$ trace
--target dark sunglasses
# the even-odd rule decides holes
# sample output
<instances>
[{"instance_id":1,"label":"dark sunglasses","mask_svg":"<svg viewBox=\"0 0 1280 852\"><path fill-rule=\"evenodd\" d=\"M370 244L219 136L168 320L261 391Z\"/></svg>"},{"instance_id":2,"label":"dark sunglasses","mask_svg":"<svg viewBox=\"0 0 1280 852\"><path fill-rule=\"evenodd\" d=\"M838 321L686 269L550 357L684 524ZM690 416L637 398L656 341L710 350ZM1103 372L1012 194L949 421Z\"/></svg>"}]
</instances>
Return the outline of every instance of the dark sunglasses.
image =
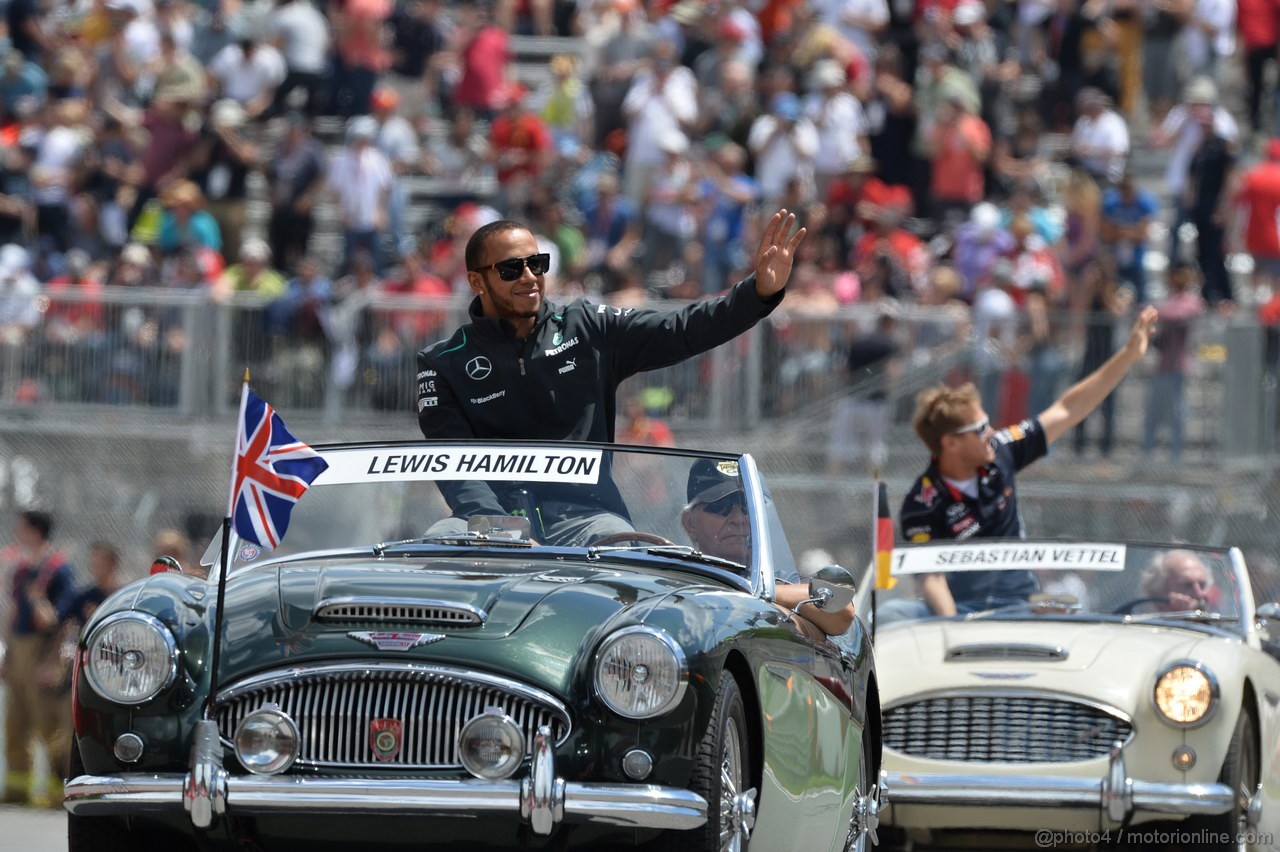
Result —
<instances>
[{"instance_id":1,"label":"dark sunglasses","mask_svg":"<svg viewBox=\"0 0 1280 852\"><path fill-rule=\"evenodd\" d=\"M699 503L700 508L713 514L723 517L729 516L735 507L739 509L745 514L747 509L744 497L739 493L734 493L711 502Z\"/></svg>"},{"instance_id":2,"label":"dark sunglasses","mask_svg":"<svg viewBox=\"0 0 1280 852\"><path fill-rule=\"evenodd\" d=\"M481 272L491 268L496 269L502 281L514 281L520 278L526 265L534 276L547 274L550 264L550 253L540 253L524 257L508 258L486 266L476 268L470 271Z\"/></svg>"}]
</instances>

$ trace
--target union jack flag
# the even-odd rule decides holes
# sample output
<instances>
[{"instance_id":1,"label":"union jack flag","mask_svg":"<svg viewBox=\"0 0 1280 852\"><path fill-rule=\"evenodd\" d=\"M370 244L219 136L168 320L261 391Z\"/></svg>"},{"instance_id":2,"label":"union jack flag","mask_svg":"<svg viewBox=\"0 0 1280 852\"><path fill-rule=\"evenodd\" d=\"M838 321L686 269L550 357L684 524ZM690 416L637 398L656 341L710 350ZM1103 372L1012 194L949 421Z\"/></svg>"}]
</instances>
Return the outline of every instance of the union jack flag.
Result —
<instances>
[{"instance_id":1,"label":"union jack flag","mask_svg":"<svg viewBox=\"0 0 1280 852\"><path fill-rule=\"evenodd\" d=\"M240 420L238 426L236 459L231 491L230 510L233 528L239 537L269 549L275 549L285 534L294 505L329 464L310 447L294 438L273 408L255 395L246 384L243 389Z\"/></svg>"}]
</instances>

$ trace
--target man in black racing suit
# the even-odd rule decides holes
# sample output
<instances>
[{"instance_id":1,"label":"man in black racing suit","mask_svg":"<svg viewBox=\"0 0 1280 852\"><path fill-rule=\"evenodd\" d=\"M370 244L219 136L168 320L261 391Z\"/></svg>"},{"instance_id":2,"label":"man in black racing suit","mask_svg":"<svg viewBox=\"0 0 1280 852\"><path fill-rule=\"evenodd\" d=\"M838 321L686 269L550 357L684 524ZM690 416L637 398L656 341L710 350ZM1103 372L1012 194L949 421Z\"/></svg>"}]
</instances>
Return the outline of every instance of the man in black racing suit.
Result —
<instances>
[{"instance_id":1,"label":"man in black racing suit","mask_svg":"<svg viewBox=\"0 0 1280 852\"><path fill-rule=\"evenodd\" d=\"M915 482L903 501L899 519L903 540L917 544L940 539L1019 538L1025 535L1017 505L1015 473L1047 454L1049 446L1095 410L1145 354L1156 326L1157 312L1150 305L1138 313L1125 346L1095 371L1077 383L1037 416L999 431L993 428L976 388L970 383L955 389L941 386L925 390L918 398L913 427L933 456L927 469ZM883 623L901 619L964 614L1027 600L1039 587L1029 571L967 571L918 575L919 600L893 600L878 609L876 617Z\"/></svg>"},{"instance_id":2,"label":"man in black racing suit","mask_svg":"<svg viewBox=\"0 0 1280 852\"><path fill-rule=\"evenodd\" d=\"M561 306L543 299L550 257L539 253L535 237L524 225L506 219L480 227L464 250L469 283L476 296L470 307L470 321L450 337L417 353L418 424L427 439L532 439L613 441L617 385L635 373L665 367L707 351L750 329L781 302L796 250L806 233L803 227L791 235L796 216L781 209L768 223L755 256L754 273L721 296L672 311L608 307L581 299ZM534 483L538 525L545 543L580 545L607 534L632 530L623 501L606 468L595 487ZM523 511L521 487L493 489L487 482L446 481L439 485L454 517L432 527L431 533L461 530L469 516Z\"/></svg>"}]
</instances>

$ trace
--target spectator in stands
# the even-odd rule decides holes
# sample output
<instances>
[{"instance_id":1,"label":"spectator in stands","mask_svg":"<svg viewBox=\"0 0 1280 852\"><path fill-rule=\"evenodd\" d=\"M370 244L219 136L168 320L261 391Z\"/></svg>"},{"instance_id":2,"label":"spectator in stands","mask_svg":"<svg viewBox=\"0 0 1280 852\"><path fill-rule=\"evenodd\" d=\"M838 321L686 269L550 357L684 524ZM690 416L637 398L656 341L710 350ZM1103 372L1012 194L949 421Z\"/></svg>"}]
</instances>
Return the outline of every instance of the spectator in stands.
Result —
<instances>
[{"instance_id":1,"label":"spectator in stands","mask_svg":"<svg viewBox=\"0 0 1280 852\"><path fill-rule=\"evenodd\" d=\"M660 42L652 48L652 65L636 75L623 102L623 112L627 120L627 142L624 178L624 192L639 204L645 199L655 171L662 167L667 157L660 143L694 123L698 114L698 93L696 80L689 69L677 63L676 47L670 42Z\"/></svg>"},{"instance_id":2,"label":"spectator in stands","mask_svg":"<svg viewBox=\"0 0 1280 852\"><path fill-rule=\"evenodd\" d=\"M569 54L556 54L550 61L551 76L531 98L531 107L540 117L552 135L556 153L567 160L580 161L585 159L594 134L593 121L594 108L587 85L579 74L577 58Z\"/></svg>"},{"instance_id":3,"label":"spectator in stands","mask_svg":"<svg viewBox=\"0 0 1280 852\"><path fill-rule=\"evenodd\" d=\"M973 207L966 222L955 229L954 236L955 242L952 253L953 264L962 277L963 283L959 296L964 300L972 302L976 296L979 288L987 279L996 260L1012 252L1015 246L1012 235L1000 225L1000 211L990 202L984 202Z\"/></svg>"},{"instance_id":4,"label":"spectator in stands","mask_svg":"<svg viewBox=\"0 0 1280 852\"><path fill-rule=\"evenodd\" d=\"M891 424L891 414L888 392L901 368L898 358L900 350L897 340L897 319L893 310L881 307L872 330L856 332L847 350L844 365L845 378L848 383L848 393L837 401L833 414L827 452L827 472L833 475L844 474L849 467L865 461L871 470L881 468L888 460L887 441Z\"/></svg>"},{"instance_id":5,"label":"spectator in stands","mask_svg":"<svg viewBox=\"0 0 1280 852\"><path fill-rule=\"evenodd\" d=\"M1041 149L1042 135L1042 122L1034 108L1023 107L1017 111L1011 130L1007 130L994 142L992 167L995 184L991 189L997 193L1001 192L1012 195L1022 188L1030 190L1044 184L1048 177L1048 162Z\"/></svg>"},{"instance_id":6,"label":"spectator in stands","mask_svg":"<svg viewBox=\"0 0 1280 852\"><path fill-rule=\"evenodd\" d=\"M155 78L154 91L155 97L175 99L196 103L203 101L206 95L206 82L205 69L185 46L181 46L170 30L160 32L160 52L155 62Z\"/></svg>"},{"instance_id":7,"label":"spectator in stands","mask_svg":"<svg viewBox=\"0 0 1280 852\"><path fill-rule=\"evenodd\" d=\"M1260 303L1266 301L1272 293L1280 292L1280 138L1271 138L1267 145L1265 159L1239 175L1229 192L1242 215L1243 245L1253 260L1253 284L1256 300Z\"/></svg>"},{"instance_id":8,"label":"spectator in stands","mask_svg":"<svg viewBox=\"0 0 1280 852\"><path fill-rule=\"evenodd\" d=\"M126 244L117 257L105 283L110 287L141 287L158 286L157 272L150 248L137 242ZM0 259L4 254L0 249Z\"/></svg>"},{"instance_id":9,"label":"spectator in stands","mask_svg":"<svg viewBox=\"0 0 1280 852\"><path fill-rule=\"evenodd\" d=\"M30 203L29 154L17 144L0 142L0 245L26 243L28 234L34 231L35 215L34 206Z\"/></svg>"},{"instance_id":10,"label":"spectator in stands","mask_svg":"<svg viewBox=\"0 0 1280 852\"><path fill-rule=\"evenodd\" d=\"M69 99L49 104L45 109L43 129L36 144L31 169L31 179L36 210L37 233L61 253L70 247L71 237L70 199L80 183L89 133L83 125L84 111L80 101Z\"/></svg>"},{"instance_id":11,"label":"spectator in stands","mask_svg":"<svg viewBox=\"0 0 1280 852\"><path fill-rule=\"evenodd\" d=\"M921 168L913 154L913 141L917 134L918 117L914 101L914 89L904 76L902 52L893 43L881 46L877 56L871 88L864 103L870 154L878 165L878 177L887 185L911 186Z\"/></svg>"},{"instance_id":12,"label":"spectator in stands","mask_svg":"<svg viewBox=\"0 0 1280 852\"><path fill-rule=\"evenodd\" d=\"M638 9L636 0L613 0L613 6L619 16L620 26L618 31L603 44L596 59L596 69L591 84L595 121L594 148L603 149L609 135L626 127L627 121L622 105L638 74L648 66L656 39L655 34Z\"/></svg>"},{"instance_id":13,"label":"spectator in stands","mask_svg":"<svg viewBox=\"0 0 1280 852\"><path fill-rule=\"evenodd\" d=\"M326 185L328 167L322 146L312 133L310 121L303 113L291 112L286 117L286 132L278 151L265 165L271 208L267 229L269 244L282 269L291 270L305 253L314 227L314 203Z\"/></svg>"},{"instance_id":14,"label":"spectator in stands","mask_svg":"<svg viewBox=\"0 0 1280 852\"><path fill-rule=\"evenodd\" d=\"M102 282L91 268L90 257L83 250L73 249L65 257L65 273L52 278L47 284L46 292L54 297L49 306L44 319L45 338L55 343L98 342L105 331L104 307L101 301ZM88 297L87 301L73 300L63 301L60 297L69 294Z\"/></svg>"},{"instance_id":15,"label":"spectator in stands","mask_svg":"<svg viewBox=\"0 0 1280 852\"><path fill-rule=\"evenodd\" d=\"M269 246L262 239L252 238L245 241L240 250L240 262L227 267L215 286L214 296L224 298L237 292L252 292L273 299L283 296L286 290L286 281L280 273L271 267L271 254Z\"/></svg>"},{"instance_id":16,"label":"spectator in stands","mask_svg":"<svg viewBox=\"0 0 1280 852\"><path fill-rule=\"evenodd\" d=\"M393 62L391 70L402 77L419 82L420 105L427 114L438 115L440 108L440 80L445 52L448 46L450 24L442 13L443 3L439 0L412 0L397 5L390 20L393 34L392 58Z\"/></svg>"},{"instance_id":17,"label":"spectator in stands","mask_svg":"<svg viewBox=\"0 0 1280 852\"><path fill-rule=\"evenodd\" d=\"M1028 281L1023 299L1023 312L1025 323L1019 348L1025 355L1028 390L1027 405L1030 412L1043 411L1057 396L1067 368L1067 358L1064 345L1065 325L1063 318L1058 312L1063 302L1050 296L1050 282L1044 278L1037 277Z\"/></svg>"},{"instance_id":18,"label":"spectator in stands","mask_svg":"<svg viewBox=\"0 0 1280 852\"><path fill-rule=\"evenodd\" d=\"M1106 190L1103 195L1100 244L1114 257L1118 273L1123 283L1133 290L1135 303L1140 304L1147 302L1145 259L1149 229L1159 211L1159 202L1152 193L1137 185L1131 170L1126 169L1117 185Z\"/></svg>"},{"instance_id":19,"label":"spectator in stands","mask_svg":"<svg viewBox=\"0 0 1280 852\"><path fill-rule=\"evenodd\" d=\"M1082 380L1097 371L1115 355L1116 322L1126 314L1133 303L1132 291L1118 287L1115 278L1103 259L1090 262L1081 271L1078 284L1080 303L1085 312L1084 348L1077 379ZM1108 458L1114 445L1115 427L1115 412L1114 397L1108 396L1099 406L1102 419L1098 447L1101 457ZM1086 420L1074 427L1073 446L1076 455L1085 453L1086 436Z\"/></svg>"},{"instance_id":20,"label":"spectator in stands","mask_svg":"<svg viewBox=\"0 0 1280 852\"><path fill-rule=\"evenodd\" d=\"M21 51L12 48L3 57L3 71L0 75L0 116L7 120L16 115L18 102L23 99L28 99L36 105L42 105L46 97L48 82L47 74L37 63L27 60Z\"/></svg>"},{"instance_id":21,"label":"spectator in stands","mask_svg":"<svg viewBox=\"0 0 1280 852\"><path fill-rule=\"evenodd\" d=\"M819 134L811 119L802 112L802 104L797 95L789 91L781 91L774 95L769 103L769 111L756 119L750 129L747 146L754 158L756 166L755 175L764 205L769 206L785 197L789 183L796 180L804 197L812 197L814 184L814 158L818 152L820 144Z\"/></svg>"},{"instance_id":22,"label":"spectator in stands","mask_svg":"<svg viewBox=\"0 0 1280 852\"><path fill-rule=\"evenodd\" d=\"M210 62L207 69L209 75L216 85L220 97L229 98L239 103L250 118L256 118L272 104L277 89L284 80L287 73L284 59L274 46L251 38L243 39L222 49Z\"/></svg>"},{"instance_id":23,"label":"spectator in stands","mask_svg":"<svg viewBox=\"0 0 1280 852\"><path fill-rule=\"evenodd\" d=\"M126 226L131 231L149 201L155 198L160 189L185 176L185 161L197 138L198 126L193 128L187 120L188 103L184 100L157 97L144 111L132 109L108 101L103 106L124 126L127 134L138 130L145 131L146 146L142 149L142 172L126 172L126 180L133 188L133 203Z\"/></svg>"},{"instance_id":24,"label":"spectator in stands","mask_svg":"<svg viewBox=\"0 0 1280 852\"><path fill-rule=\"evenodd\" d=\"M377 271L382 269L382 252L380 242L389 225L388 212L394 175L389 159L374 145L378 128L376 120L370 116L358 116L348 123L345 144L329 165L328 188L336 197L344 230L344 254L341 271L349 270L356 251L369 253Z\"/></svg>"},{"instance_id":25,"label":"spectator in stands","mask_svg":"<svg viewBox=\"0 0 1280 852\"><path fill-rule=\"evenodd\" d=\"M1203 278L1203 297L1210 306L1230 309L1234 302L1231 279L1226 266L1225 229L1233 199L1227 190L1234 179L1237 159L1236 143L1217 134L1210 112L1200 111L1194 117L1201 125L1203 136L1191 159L1188 169L1184 198L1189 220L1196 227L1196 256Z\"/></svg>"},{"instance_id":26,"label":"spectator in stands","mask_svg":"<svg viewBox=\"0 0 1280 852\"><path fill-rule=\"evenodd\" d=\"M631 199L621 193L618 177L613 173L607 172L599 175L595 200L583 210L586 242L586 266L599 272L607 278L606 289L611 289L611 285L624 271L633 267L635 257L640 250L643 230L643 223L637 207Z\"/></svg>"},{"instance_id":27,"label":"spectator in stands","mask_svg":"<svg viewBox=\"0 0 1280 852\"><path fill-rule=\"evenodd\" d=\"M700 236L703 249L702 295L719 293L732 284L736 277L750 263L745 240L750 218L761 199L758 184L745 170L747 157L745 149L733 142L724 142L709 153L703 165L703 177L697 193L701 205Z\"/></svg>"},{"instance_id":28,"label":"spectator in stands","mask_svg":"<svg viewBox=\"0 0 1280 852\"><path fill-rule=\"evenodd\" d=\"M474 181L486 174L491 174L488 139L477 131L474 112L467 108L457 108L443 133L428 135L426 149L423 156L423 170L429 175L443 179L452 179L456 185L456 192L460 195L468 194Z\"/></svg>"},{"instance_id":29,"label":"spectator in stands","mask_svg":"<svg viewBox=\"0 0 1280 852\"><path fill-rule=\"evenodd\" d=\"M1061 251L1063 268L1067 275L1070 291L1071 306L1076 309L1086 300L1083 289L1076 286L1076 280L1098 256L1101 243L1102 195L1096 180L1085 170L1079 167L1070 169L1062 195L1062 201L1066 216L1064 237Z\"/></svg>"},{"instance_id":30,"label":"spectator in stands","mask_svg":"<svg viewBox=\"0 0 1280 852\"><path fill-rule=\"evenodd\" d=\"M985 189L984 169L990 157L992 144L990 130L982 119L968 110L963 95L948 95L938 109L935 122L928 138L928 149L932 155L932 173L930 188L933 201L933 216L942 223L967 217L973 205L983 200Z\"/></svg>"},{"instance_id":31,"label":"spectator in stands","mask_svg":"<svg viewBox=\"0 0 1280 852\"><path fill-rule=\"evenodd\" d=\"M512 60L508 32L493 22L486 4L477 0L469 0L460 5L451 51L458 67L458 82L452 93L452 103L455 108L463 107L471 110L480 119L486 121L493 119L508 103L508 86L515 81L508 67Z\"/></svg>"},{"instance_id":32,"label":"spectator in stands","mask_svg":"<svg viewBox=\"0 0 1280 852\"><path fill-rule=\"evenodd\" d=\"M1044 68L1050 60L1057 69L1057 79L1052 82L1042 102L1047 126L1054 132L1066 132L1071 126L1073 118L1072 107L1076 95L1085 84L1084 52L1086 38L1098 31L1108 31L1110 24L1105 0L1057 0L1055 10L1042 22L1037 46L1031 57L1030 68Z\"/></svg>"},{"instance_id":33,"label":"spectator in stands","mask_svg":"<svg viewBox=\"0 0 1280 852\"><path fill-rule=\"evenodd\" d=\"M1202 75L1216 81L1221 77L1223 60L1233 55L1235 50L1235 40L1236 0L1194 0L1187 23L1183 28L1181 45L1186 63L1192 76Z\"/></svg>"},{"instance_id":34,"label":"spectator in stands","mask_svg":"<svg viewBox=\"0 0 1280 852\"><path fill-rule=\"evenodd\" d=\"M651 177L644 207L645 215L643 265L646 272L665 271L682 253L684 245L696 236L697 222L695 213L699 182L693 166L688 157L689 145L687 137L681 131L670 129L658 140L666 161Z\"/></svg>"},{"instance_id":35,"label":"spectator in stands","mask_svg":"<svg viewBox=\"0 0 1280 852\"><path fill-rule=\"evenodd\" d=\"M166 187L160 198L163 209L160 219L156 244L162 254L172 254L183 248L201 245L221 252L223 246L220 228L216 219L205 208L205 196L197 184L189 180L180 180Z\"/></svg>"},{"instance_id":36,"label":"spectator in stands","mask_svg":"<svg viewBox=\"0 0 1280 852\"><path fill-rule=\"evenodd\" d=\"M1184 91L1183 102L1169 111L1162 124L1151 135L1151 142L1158 147L1171 149L1166 162L1165 188L1176 212L1170 234L1169 256L1176 259L1182 254L1180 245L1182 225L1190 221L1190 207L1185 192L1188 174L1192 159L1201 145L1208 128L1217 136L1229 144L1238 141L1238 128L1235 119L1227 109L1219 104L1218 88L1210 78L1198 77L1189 82Z\"/></svg>"},{"instance_id":37,"label":"spectator in stands","mask_svg":"<svg viewBox=\"0 0 1280 852\"><path fill-rule=\"evenodd\" d=\"M25 248L15 244L0 245L0 343L12 347L21 346L42 318L38 304L39 284L29 271L30 258Z\"/></svg>"},{"instance_id":38,"label":"spectator in stands","mask_svg":"<svg viewBox=\"0 0 1280 852\"><path fill-rule=\"evenodd\" d=\"M861 103L846 89L846 72L835 59L822 59L815 64L809 75L809 92L804 102L804 112L816 128L819 144L813 159L814 176L818 197L823 197L832 183L844 174L848 163L868 150L866 122Z\"/></svg>"},{"instance_id":39,"label":"spectator in stands","mask_svg":"<svg viewBox=\"0 0 1280 852\"><path fill-rule=\"evenodd\" d=\"M308 0L275 0L276 5L270 16L270 26L274 43L282 54L286 70L284 78L276 88L270 106L262 113L265 119L282 113L291 108L300 108L305 114L315 117L324 101L329 83L327 78L330 43L329 24L324 15ZM302 103L296 107L291 104L292 97L297 90L302 92Z\"/></svg>"},{"instance_id":40,"label":"spectator in stands","mask_svg":"<svg viewBox=\"0 0 1280 852\"><path fill-rule=\"evenodd\" d=\"M1118 182L1123 172L1130 145L1128 129L1124 120L1111 106L1109 97L1097 88L1086 87L1075 97L1078 116L1071 135L1071 149L1082 165L1096 180L1104 184Z\"/></svg>"},{"instance_id":41,"label":"spectator in stands","mask_svg":"<svg viewBox=\"0 0 1280 852\"><path fill-rule=\"evenodd\" d=\"M397 255L413 249L407 218L408 196L402 178L420 170L421 151L417 132L411 123L399 112L401 97L393 88L384 85L376 87L370 99L372 114L379 126L375 144L386 156L396 179L392 184L389 200L388 225L394 240Z\"/></svg>"},{"instance_id":42,"label":"spectator in stands","mask_svg":"<svg viewBox=\"0 0 1280 852\"><path fill-rule=\"evenodd\" d=\"M1236 20L1238 24L1245 71L1247 113L1251 129L1256 133L1264 132L1261 123L1262 106L1267 66L1274 60L1280 47L1280 6L1270 0L1237 0Z\"/></svg>"},{"instance_id":43,"label":"spectator in stands","mask_svg":"<svg viewBox=\"0 0 1280 852\"><path fill-rule=\"evenodd\" d=\"M1188 263L1176 263L1169 271L1167 280L1168 296L1156 305L1159 315L1158 333L1152 342L1159 352L1156 367L1149 379L1144 417L1142 451L1148 458L1153 454L1158 434L1167 427L1169 432L1169 448L1171 461L1176 464L1181 460L1184 444L1186 418L1185 385L1193 364L1190 342L1192 321L1204 312L1204 303L1198 292L1197 270Z\"/></svg>"},{"instance_id":44,"label":"spectator in stands","mask_svg":"<svg viewBox=\"0 0 1280 852\"><path fill-rule=\"evenodd\" d=\"M209 118L189 159L190 177L203 191L209 213L217 223L222 240L222 254L229 264L238 260L241 237L245 222L249 171L257 168L262 157L259 149L244 132L246 112L239 102L225 97L212 105Z\"/></svg>"},{"instance_id":45,"label":"spectator in stands","mask_svg":"<svg viewBox=\"0 0 1280 852\"><path fill-rule=\"evenodd\" d=\"M498 205L506 210L525 212L534 187L548 174L554 160L555 152L552 136L544 121L529 108L528 96L522 84L513 84L507 88L505 105L491 123L489 137L489 155L495 166L499 189Z\"/></svg>"}]
</instances>

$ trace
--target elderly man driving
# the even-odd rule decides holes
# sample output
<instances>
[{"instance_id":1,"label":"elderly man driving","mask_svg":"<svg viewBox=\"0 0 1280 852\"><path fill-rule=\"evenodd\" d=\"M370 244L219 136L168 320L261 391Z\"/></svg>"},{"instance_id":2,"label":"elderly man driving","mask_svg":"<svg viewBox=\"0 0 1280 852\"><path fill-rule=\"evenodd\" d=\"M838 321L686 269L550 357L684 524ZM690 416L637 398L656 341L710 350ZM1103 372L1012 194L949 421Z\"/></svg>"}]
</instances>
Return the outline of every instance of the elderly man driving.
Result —
<instances>
[{"instance_id":1,"label":"elderly man driving","mask_svg":"<svg viewBox=\"0 0 1280 852\"><path fill-rule=\"evenodd\" d=\"M681 514L681 525L695 548L706 554L745 565L749 564L751 556L751 536L747 509L736 462L700 459L691 466L687 487L687 504ZM854 609L852 604L831 612L820 609L811 603L801 603L809 599L809 589L806 583L785 581L780 578L776 581L774 603L788 610L794 610L829 636L843 633L853 623ZM787 580L800 580L797 575Z\"/></svg>"}]
</instances>

